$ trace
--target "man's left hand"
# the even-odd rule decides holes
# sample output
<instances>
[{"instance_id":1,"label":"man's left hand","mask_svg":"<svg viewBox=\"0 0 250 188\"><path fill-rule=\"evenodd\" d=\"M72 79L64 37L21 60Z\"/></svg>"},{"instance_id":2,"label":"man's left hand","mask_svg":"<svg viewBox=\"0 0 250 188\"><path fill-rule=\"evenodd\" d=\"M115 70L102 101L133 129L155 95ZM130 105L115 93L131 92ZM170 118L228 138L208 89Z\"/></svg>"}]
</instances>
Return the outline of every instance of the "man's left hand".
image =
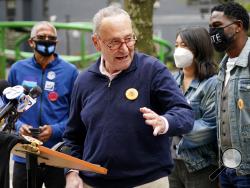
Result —
<instances>
[{"instance_id":1,"label":"man's left hand","mask_svg":"<svg viewBox=\"0 0 250 188\"><path fill-rule=\"evenodd\" d=\"M145 123L153 127L153 135L156 136L160 134L164 134L162 133L166 132L166 127L164 119L156 113L150 109L145 107L141 108L140 107L140 112L144 113L143 114L144 119L145 117Z\"/></svg>"}]
</instances>

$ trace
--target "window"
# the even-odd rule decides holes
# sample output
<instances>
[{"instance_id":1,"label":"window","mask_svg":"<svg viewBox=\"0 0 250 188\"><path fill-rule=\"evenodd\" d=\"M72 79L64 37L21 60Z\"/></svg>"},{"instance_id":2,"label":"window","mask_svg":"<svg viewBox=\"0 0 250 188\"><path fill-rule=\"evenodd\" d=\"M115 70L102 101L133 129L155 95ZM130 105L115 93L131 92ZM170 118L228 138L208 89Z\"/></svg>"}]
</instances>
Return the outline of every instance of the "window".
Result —
<instances>
[{"instance_id":1,"label":"window","mask_svg":"<svg viewBox=\"0 0 250 188\"><path fill-rule=\"evenodd\" d=\"M8 21L12 21L15 20L16 10L16 0L6 0L6 16Z\"/></svg>"}]
</instances>

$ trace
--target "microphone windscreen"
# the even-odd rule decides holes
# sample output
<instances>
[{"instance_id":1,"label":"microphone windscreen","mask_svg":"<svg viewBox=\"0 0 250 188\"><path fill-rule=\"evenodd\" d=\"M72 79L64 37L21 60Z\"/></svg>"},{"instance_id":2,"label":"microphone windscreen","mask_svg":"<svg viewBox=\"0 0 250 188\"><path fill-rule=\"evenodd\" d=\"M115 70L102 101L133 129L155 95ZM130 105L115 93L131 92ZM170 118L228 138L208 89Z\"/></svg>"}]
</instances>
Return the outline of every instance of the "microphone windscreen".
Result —
<instances>
[{"instance_id":1,"label":"microphone windscreen","mask_svg":"<svg viewBox=\"0 0 250 188\"><path fill-rule=\"evenodd\" d=\"M34 87L30 90L29 95L30 96L34 99L35 98L36 98L42 93L42 89L38 86L37 86L35 87Z\"/></svg>"},{"instance_id":2,"label":"microphone windscreen","mask_svg":"<svg viewBox=\"0 0 250 188\"><path fill-rule=\"evenodd\" d=\"M30 88L28 86L24 85L23 86L24 90L24 94L27 95L29 94L30 90Z\"/></svg>"},{"instance_id":3,"label":"microphone windscreen","mask_svg":"<svg viewBox=\"0 0 250 188\"><path fill-rule=\"evenodd\" d=\"M6 88L11 86L8 81L4 80L0 80L0 94L1 96L4 90L5 88L6 90Z\"/></svg>"}]
</instances>

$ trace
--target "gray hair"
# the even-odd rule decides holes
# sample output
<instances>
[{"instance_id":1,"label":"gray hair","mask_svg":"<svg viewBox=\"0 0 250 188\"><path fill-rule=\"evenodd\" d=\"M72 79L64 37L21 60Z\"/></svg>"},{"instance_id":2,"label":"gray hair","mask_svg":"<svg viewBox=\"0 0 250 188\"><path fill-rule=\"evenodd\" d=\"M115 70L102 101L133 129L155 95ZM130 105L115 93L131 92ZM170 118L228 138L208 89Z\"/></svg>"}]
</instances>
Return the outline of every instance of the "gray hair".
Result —
<instances>
[{"instance_id":1,"label":"gray hair","mask_svg":"<svg viewBox=\"0 0 250 188\"><path fill-rule=\"evenodd\" d=\"M57 36L57 32L56 29L50 22L46 21L41 21L39 22L38 22L32 27L30 37L31 38L35 37L37 33L37 31L39 28L40 27L44 25L48 26L53 29L53 30L55 34L55 36Z\"/></svg>"},{"instance_id":2,"label":"gray hair","mask_svg":"<svg viewBox=\"0 0 250 188\"><path fill-rule=\"evenodd\" d=\"M93 18L93 34L98 33L100 28L101 23L103 18L115 16L119 15L123 15L127 16L131 21L131 19L129 15L126 11L122 9L117 6L113 5L112 5L110 6L109 6L99 10L95 15Z\"/></svg>"}]
</instances>

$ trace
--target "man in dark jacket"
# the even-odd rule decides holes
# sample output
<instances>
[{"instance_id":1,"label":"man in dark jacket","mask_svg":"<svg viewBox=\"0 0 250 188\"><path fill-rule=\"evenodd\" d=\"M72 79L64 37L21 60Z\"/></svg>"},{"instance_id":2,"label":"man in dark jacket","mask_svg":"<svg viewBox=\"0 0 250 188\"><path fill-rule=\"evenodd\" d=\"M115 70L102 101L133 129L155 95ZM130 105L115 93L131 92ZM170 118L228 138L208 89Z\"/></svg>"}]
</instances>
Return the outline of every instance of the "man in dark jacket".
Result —
<instances>
[{"instance_id":1,"label":"man in dark jacket","mask_svg":"<svg viewBox=\"0 0 250 188\"><path fill-rule=\"evenodd\" d=\"M133 187L137 186L168 187L168 181L167 177L170 173L173 166L170 151L170 136L187 133L192 129L194 120L191 108L187 103L171 74L164 65L156 58L140 53L135 52L136 37L132 29L131 20L127 12L114 6L110 6L99 11L94 18L94 29L92 39L97 50L101 52L101 57L95 64L85 71L81 73L76 82L73 91L70 116L65 132L64 136L66 143L71 149L71 155L78 158L106 167L108 170L108 175L102 175L86 172L68 171L66 175L66 188L95 187Z\"/></svg>"}]
</instances>

